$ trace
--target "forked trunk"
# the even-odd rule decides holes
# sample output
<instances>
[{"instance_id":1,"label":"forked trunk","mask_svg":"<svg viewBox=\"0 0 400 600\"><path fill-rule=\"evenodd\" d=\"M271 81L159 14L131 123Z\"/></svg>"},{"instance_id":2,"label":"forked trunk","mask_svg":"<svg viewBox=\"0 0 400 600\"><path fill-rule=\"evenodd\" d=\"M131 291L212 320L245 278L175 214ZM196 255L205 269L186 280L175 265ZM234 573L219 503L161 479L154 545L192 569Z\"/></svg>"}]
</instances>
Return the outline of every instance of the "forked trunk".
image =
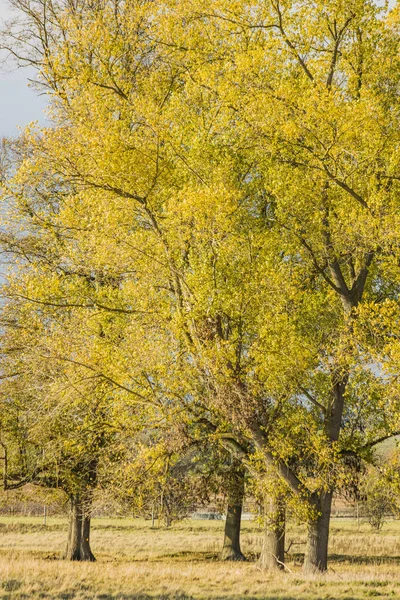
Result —
<instances>
[{"instance_id":1,"label":"forked trunk","mask_svg":"<svg viewBox=\"0 0 400 600\"><path fill-rule=\"evenodd\" d=\"M246 560L240 548L240 540L241 520L244 492L245 479L243 470L239 469L236 474L235 478L235 484L230 490L228 497L228 505L225 525L225 529L223 547L220 556L221 560L232 561L241 561Z\"/></svg>"},{"instance_id":2,"label":"forked trunk","mask_svg":"<svg viewBox=\"0 0 400 600\"><path fill-rule=\"evenodd\" d=\"M285 556L285 506L282 499L272 498L266 501L265 510L265 516L264 533L261 554L260 553L259 564L260 568L264 570L275 570L284 568Z\"/></svg>"},{"instance_id":3,"label":"forked trunk","mask_svg":"<svg viewBox=\"0 0 400 600\"><path fill-rule=\"evenodd\" d=\"M333 492L327 492L318 496L314 501L315 507L317 511L318 515L309 523L307 543L305 557L303 568L305 572L322 572L327 571L329 531Z\"/></svg>"},{"instance_id":4,"label":"forked trunk","mask_svg":"<svg viewBox=\"0 0 400 600\"><path fill-rule=\"evenodd\" d=\"M90 517L87 512L88 508L82 500L81 495L75 494L70 497L69 527L67 547L65 554L65 559L72 561L96 561L90 547Z\"/></svg>"}]
</instances>

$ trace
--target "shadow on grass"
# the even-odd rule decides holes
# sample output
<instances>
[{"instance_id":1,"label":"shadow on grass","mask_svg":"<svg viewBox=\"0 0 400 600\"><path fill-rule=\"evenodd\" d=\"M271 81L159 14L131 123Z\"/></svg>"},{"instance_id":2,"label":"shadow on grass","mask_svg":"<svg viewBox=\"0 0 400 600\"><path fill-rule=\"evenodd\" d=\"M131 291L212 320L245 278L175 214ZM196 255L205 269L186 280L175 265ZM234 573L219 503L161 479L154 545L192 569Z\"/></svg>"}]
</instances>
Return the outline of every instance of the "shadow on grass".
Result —
<instances>
[{"instance_id":1,"label":"shadow on grass","mask_svg":"<svg viewBox=\"0 0 400 600\"><path fill-rule=\"evenodd\" d=\"M376 565L387 564L400 565L400 556L382 555L381 556L375 555L356 555L336 554L329 554L328 565L337 564L360 565ZM300 553L292 553L287 556L286 561L288 565L293 564L296 566L301 566L304 561L304 554Z\"/></svg>"},{"instance_id":2,"label":"shadow on grass","mask_svg":"<svg viewBox=\"0 0 400 600\"><path fill-rule=\"evenodd\" d=\"M122 594L117 592L108 594L88 592L77 591L75 592L59 592L58 594L41 592L33 597L29 594L19 592L17 595L11 594L2 595L0 591L0 600L36 600L36 598L42 600L93 600L94 597L97 600L204 600L204 595L188 595L182 592L177 592L151 595L147 594ZM260 596L238 595L219 595L214 600L260 600ZM292 595L280 596L278 600L298 600L298 598ZM277 600L276 595L263 595L262 600ZM362 600L354 597L345 599L346 600Z\"/></svg>"},{"instance_id":3,"label":"shadow on grass","mask_svg":"<svg viewBox=\"0 0 400 600\"><path fill-rule=\"evenodd\" d=\"M95 549L96 562L86 562L80 564L95 565L101 563L125 564L144 563L150 563L154 564L161 563L170 563L171 561L176 564L185 563L212 563L219 562L219 553L208 551L190 551L168 552L153 556L143 555L120 554L116 555ZM40 560L55 562L59 561L65 563L69 562L63 558L62 551L58 551L50 552L46 550L20 549L12 549L12 556L19 560L29 559ZM4 558L8 559L10 555L10 547L0 548L0 558ZM257 561L255 556L249 556L249 562ZM1 596L0 600L3 600Z\"/></svg>"},{"instance_id":4,"label":"shadow on grass","mask_svg":"<svg viewBox=\"0 0 400 600\"><path fill-rule=\"evenodd\" d=\"M396 565L400 564L400 556L395 556L385 555L379 556L359 555L359 556L340 554L329 554L329 563L343 563L361 565L393 564Z\"/></svg>"},{"instance_id":5,"label":"shadow on grass","mask_svg":"<svg viewBox=\"0 0 400 600\"><path fill-rule=\"evenodd\" d=\"M106 552L96 551L97 562L88 564L109 563L153 563L153 564L170 562L172 561L177 564L182 563L213 563L220 562L219 552L211 551L190 551L168 552L153 556L147 556L124 554L114 555ZM329 554L329 565L345 564L350 565L400 565L400 556L383 555L379 556L363 555ZM13 556L20 559L26 558L40 560L65 562L60 551L51 552L38 550L21 550L17 549L13 551ZM304 554L300 553L292 553L286 556L286 562L288 566L301 567L304 560ZM258 559L258 554L252 553L246 554L247 564L256 563ZM9 548L0 548L0 556L8 557L10 550Z\"/></svg>"},{"instance_id":6,"label":"shadow on grass","mask_svg":"<svg viewBox=\"0 0 400 600\"><path fill-rule=\"evenodd\" d=\"M96 600L205 600L205 596L201 591L197 594L188 594L180 590L169 592L127 594L118 592L99 593L89 585L82 584L69 590L56 592L43 590L30 593L25 593L21 588L24 582L14 579L1 581L0 588L0 600L92 600L96 597ZM224 592L207 598L217 600L299 600L299 596L291 593L286 594L284 590L278 596L274 593L267 590L263 595L250 595L246 592L242 594L228 593ZM365 600L366 596L372 596L377 597L382 596L389 597L384 589L389 583L380 581L370 581L361 585L374 589L360 591L360 595L340 596L342 600ZM307 591L303 590L301 598L305 600L305 593L309 597ZM325 599L333 599L332 594L324 595ZM317 600L317 596L312 593L312 599Z\"/></svg>"}]
</instances>

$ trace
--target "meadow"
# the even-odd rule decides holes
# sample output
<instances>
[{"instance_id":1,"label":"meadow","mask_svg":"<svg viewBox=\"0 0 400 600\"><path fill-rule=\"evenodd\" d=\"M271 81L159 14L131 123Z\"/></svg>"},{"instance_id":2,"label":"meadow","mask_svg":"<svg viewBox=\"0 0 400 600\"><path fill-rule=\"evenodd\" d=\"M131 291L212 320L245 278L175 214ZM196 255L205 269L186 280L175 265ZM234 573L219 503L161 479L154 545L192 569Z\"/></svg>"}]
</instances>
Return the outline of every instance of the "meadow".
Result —
<instances>
[{"instance_id":1,"label":"meadow","mask_svg":"<svg viewBox=\"0 0 400 600\"><path fill-rule=\"evenodd\" d=\"M162 526L152 528L150 522L137 519L93 519L92 547L97 557L97 563L69 563L59 559L65 544L67 525L66 518L49 518L45 527L41 518L1 517L0 522L0 600L7 600L90 600L204 600L208 599L229 600L259 599L268 600L361 600L371 598L400 598L400 522L393 521L386 523L380 532L373 532L368 524L348 519L333 519L330 547L330 567L325 575L306 576L301 573L301 553L304 548L305 528L293 525L289 529L286 545L290 547L287 572L275 574L263 573L257 566L256 558L261 546L261 531L256 522L243 522L242 548L249 559L246 563L225 563L218 560L218 553L222 542L223 522L186 520L168 529Z\"/></svg>"}]
</instances>

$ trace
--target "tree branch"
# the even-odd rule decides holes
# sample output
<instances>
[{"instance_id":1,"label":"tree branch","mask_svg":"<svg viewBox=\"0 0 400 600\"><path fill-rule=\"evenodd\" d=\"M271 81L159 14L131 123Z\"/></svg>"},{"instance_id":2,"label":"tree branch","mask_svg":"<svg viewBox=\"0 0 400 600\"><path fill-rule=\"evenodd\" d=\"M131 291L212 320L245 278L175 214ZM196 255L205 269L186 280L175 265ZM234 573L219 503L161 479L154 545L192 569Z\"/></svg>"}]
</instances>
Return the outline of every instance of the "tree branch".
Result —
<instances>
[{"instance_id":1,"label":"tree branch","mask_svg":"<svg viewBox=\"0 0 400 600\"><path fill-rule=\"evenodd\" d=\"M335 43L333 51L332 59L328 76L327 81L327 88L330 89L331 87L335 70L339 53L339 49L342 38L350 23L354 19L355 15L352 13L350 17L346 21L343 27L339 32L334 34ZM335 24L335 30L336 28L336 22Z\"/></svg>"},{"instance_id":2,"label":"tree branch","mask_svg":"<svg viewBox=\"0 0 400 600\"><path fill-rule=\"evenodd\" d=\"M279 24L276 26L280 32L287 46L289 47L301 66L307 77L311 82L314 82L314 78L304 60L297 51L295 46L288 37L284 29L283 24L283 19L279 0L275 2L271 1L272 7L276 10L278 17Z\"/></svg>"},{"instance_id":3,"label":"tree branch","mask_svg":"<svg viewBox=\"0 0 400 600\"><path fill-rule=\"evenodd\" d=\"M299 386L299 388L302 392L310 401L313 404L318 408L324 413L326 413L326 408L320 403L309 393L307 389L301 386Z\"/></svg>"}]
</instances>

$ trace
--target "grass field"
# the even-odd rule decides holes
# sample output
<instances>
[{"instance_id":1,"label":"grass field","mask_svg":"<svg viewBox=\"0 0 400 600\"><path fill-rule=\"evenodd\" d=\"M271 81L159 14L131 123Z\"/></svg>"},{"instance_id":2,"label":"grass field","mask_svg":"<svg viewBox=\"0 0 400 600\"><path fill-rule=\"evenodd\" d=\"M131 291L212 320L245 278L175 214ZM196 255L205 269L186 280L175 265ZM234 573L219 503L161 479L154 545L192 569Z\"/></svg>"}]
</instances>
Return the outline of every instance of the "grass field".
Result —
<instances>
[{"instance_id":1,"label":"grass field","mask_svg":"<svg viewBox=\"0 0 400 600\"><path fill-rule=\"evenodd\" d=\"M243 522L242 548L250 560L245 563L225 563L218 561L218 552L222 543L223 522L207 521L185 521L167 529L161 527L152 529L148 522L130 519L94 519L91 545L97 557L97 563L79 564L58 560L65 543L67 525L64 519L48 519L46 526L37 518L0 518L0 600L49 600L149 600L155 598L165 600L211 599L226 600L258 599L271 600L360 600L369 598L392 599L400 598L400 522L388 522L380 533L371 532L369 525L363 523L358 529L355 521L344 519L333 520L330 550L330 568L327 574L316 576L302 576L300 565L300 553L304 548L305 528L293 526L288 531L288 543L293 542L288 562L289 571L275 576L261 572L255 561L261 542L261 533L256 523Z\"/></svg>"}]
</instances>

